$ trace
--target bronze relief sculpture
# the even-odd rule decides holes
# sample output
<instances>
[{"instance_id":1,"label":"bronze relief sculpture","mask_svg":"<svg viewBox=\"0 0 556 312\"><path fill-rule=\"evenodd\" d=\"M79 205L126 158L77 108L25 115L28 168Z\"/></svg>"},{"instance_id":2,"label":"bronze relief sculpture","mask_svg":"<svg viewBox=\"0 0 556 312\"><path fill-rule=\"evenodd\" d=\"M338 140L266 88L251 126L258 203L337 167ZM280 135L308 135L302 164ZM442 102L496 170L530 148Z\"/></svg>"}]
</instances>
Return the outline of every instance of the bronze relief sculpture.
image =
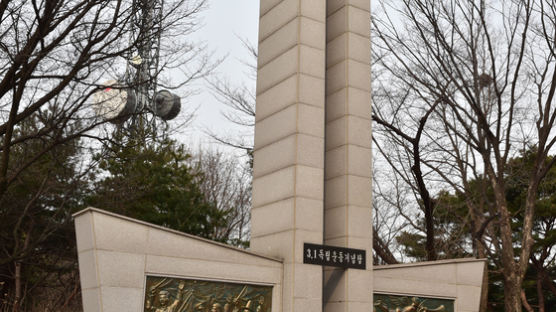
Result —
<instances>
[{"instance_id":1,"label":"bronze relief sculpture","mask_svg":"<svg viewBox=\"0 0 556 312\"><path fill-rule=\"evenodd\" d=\"M373 311L376 312L454 312L454 301L449 299L433 298L425 298L413 296L412 297L408 296L390 295L384 294L374 294L374 306Z\"/></svg>"},{"instance_id":2,"label":"bronze relief sculpture","mask_svg":"<svg viewBox=\"0 0 556 312\"><path fill-rule=\"evenodd\" d=\"M271 312L272 294L272 286L267 286L209 281L163 277L147 276L146 289L144 308L144 312L266 312Z\"/></svg>"}]
</instances>

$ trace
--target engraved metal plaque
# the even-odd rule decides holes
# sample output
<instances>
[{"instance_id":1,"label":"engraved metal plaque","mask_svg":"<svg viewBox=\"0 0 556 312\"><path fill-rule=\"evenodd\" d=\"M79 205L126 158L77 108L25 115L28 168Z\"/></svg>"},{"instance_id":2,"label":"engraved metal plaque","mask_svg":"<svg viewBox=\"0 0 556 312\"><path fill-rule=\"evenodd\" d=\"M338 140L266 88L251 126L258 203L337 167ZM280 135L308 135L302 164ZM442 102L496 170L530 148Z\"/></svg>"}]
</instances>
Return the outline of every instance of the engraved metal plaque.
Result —
<instances>
[{"instance_id":1,"label":"engraved metal plaque","mask_svg":"<svg viewBox=\"0 0 556 312\"><path fill-rule=\"evenodd\" d=\"M395 312L399 311L410 312L454 312L454 300L437 298L428 298L412 296L406 296L383 294L379 294L375 293L373 296L374 304L373 312Z\"/></svg>"},{"instance_id":2,"label":"engraved metal plaque","mask_svg":"<svg viewBox=\"0 0 556 312\"><path fill-rule=\"evenodd\" d=\"M272 286L266 286L187 279L165 277L147 276L145 292L144 311L147 312L271 312L272 300Z\"/></svg>"},{"instance_id":3,"label":"engraved metal plaque","mask_svg":"<svg viewBox=\"0 0 556 312\"><path fill-rule=\"evenodd\" d=\"M310 264L339 267L343 268L366 269L366 254L365 250L357 249L314 244L308 243L304 243L303 263Z\"/></svg>"}]
</instances>

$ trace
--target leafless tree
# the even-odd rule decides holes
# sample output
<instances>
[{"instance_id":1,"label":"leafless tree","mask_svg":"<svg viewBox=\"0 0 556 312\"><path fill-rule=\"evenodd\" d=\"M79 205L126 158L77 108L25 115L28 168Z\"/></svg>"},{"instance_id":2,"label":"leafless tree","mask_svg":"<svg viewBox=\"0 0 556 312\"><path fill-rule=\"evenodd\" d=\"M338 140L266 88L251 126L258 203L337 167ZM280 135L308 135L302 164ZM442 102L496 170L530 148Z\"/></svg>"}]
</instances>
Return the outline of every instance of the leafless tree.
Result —
<instances>
[{"instance_id":1,"label":"leafless tree","mask_svg":"<svg viewBox=\"0 0 556 312\"><path fill-rule=\"evenodd\" d=\"M227 156L222 152L210 150L202 150L193 158L194 166L200 173L199 177L200 179L199 184L200 190L204 195L206 201L215 205L221 212L225 214L226 222L214 231L215 235L214 239L239 246L246 247L249 241L250 225L251 189L251 169L245 164L240 163L237 158Z\"/></svg>"},{"instance_id":2,"label":"leafless tree","mask_svg":"<svg viewBox=\"0 0 556 312\"><path fill-rule=\"evenodd\" d=\"M551 1L506 1L502 2L481 0L410 0L392 3L382 2L383 14L374 17L374 56L379 59L384 98L393 99L375 107L374 114L387 124L395 127L409 138L414 138L419 128L415 126L421 118L431 112L422 135L426 140L421 143L420 159L429 188L438 189L448 187L458 194L469 194L468 180L482 177L494 193L494 204L485 210L469 197L469 222L473 223L475 244L485 253L492 252L500 255L500 266L504 277L505 311L522 311L520 295L534 240L532 234L538 187L555 161L545 162L556 141L553 129L556 113L553 106L556 77L554 46L556 7ZM536 157L527 182L526 201L518 212L523 218L519 242L515 242L511 225L513 217L506 200L507 170L509 161L525 149L535 149ZM416 157L406 143L398 152ZM492 234L487 238L483 235L486 228ZM398 134L398 140L411 141Z\"/></svg>"},{"instance_id":3,"label":"leafless tree","mask_svg":"<svg viewBox=\"0 0 556 312\"><path fill-rule=\"evenodd\" d=\"M2 138L0 169L0 197L4 194L7 188L25 168L51 148L47 146L20 168L10 168L10 152L16 145L28 140L49 136L53 146L86 134L91 135L93 129L105 121L98 118L90 108L91 95L102 87L104 81L111 79L122 80L131 57L139 52L141 42L146 39L136 34L141 27L137 23L138 6L135 1L126 0L114 1L97 0L93 1L1 1L0 6L0 36L1 40L0 51L0 134ZM176 37L186 35L196 29L195 15L203 8L205 0L166 1L163 15L152 23L162 34L157 76L164 70L172 68L181 71L182 77L173 80L173 85L168 85L166 76L160 75L159 80L162 87L178 87L206 74L210 61L199 53L199 48ZM41 125L36 132L18 136L14 132L21 123L35 115L41 116L52 110L48 120L39 119ZM145 38L152 41L157 38Z\"/></svg>"},{"instance_id":4,"label":"leafless tree","mask_svg":"<svg viewBox=\"0 0 556 312\"><path fill-rule=\"evenodd\" d=\"M218 102L222 103L226 107L222 111L223 116L228 120L243 129L244 133L225 136L220 135L208 130L207 134L216 141L225 145L244 151L250 156L253 149L253 134L255 122L255 98L254 87L245 83L233 83L222 77L216 77L209 81L214 96ZM256 77L256 69L257 50L249 41L242 39L243 45L248 52L251 58L242 62L246 65L248 77L254 81Z\"/></svg>"},{"instance_id":5,"label":"leafless tree","mask_svg":"<svg viewBox=\"0 0 556 312\"><path fill-rule=\"evenodd\" d=\"M137 0L15 0L0 0L0 218L7 227L1 227L0 273L4 289L11 297L10 311L17 311L29 308L24 301L33 290L39 289L25 282L25 265L32 264L37 249L47 250L42 244L63 227L71 224L71 209L76 206L65 202L77 188L86 186L83 182L94 164L83 145L86 139L94 139L103 142L112 138L103 136L98 127L107 123L91 107L92 95L104 87L102 82L112 79L125 82L126 71L130 68L131 58L139 53L143 41L159 39L149 36L141 36L137 33L145 19L141 17L140 4L149 1ZM165 0L161 17L153 19L151 25L161 32L159 61L150 79L157 78L162 88L177 88L205 75L212 68L209 56L203 55L200 47L181 39L196 29L196 15L205 5L205 0ZM58 168L72 168L74 175L72 179L61 182L59 173L46 165L64 164ZM136 80L122 87L133 88L148 81ZM57 310L71 309L63 299ZM30 192L21 197L21 185L29 187ZM58 212L55 218L45 220L44 214ZM39 282L50 282L52 276L37 278ZM60 190L62 184L69 189L52 195L52 190ZM171 85L165 73L173 69ZM66 274L60 281L70 282L71 278Z\"/></svg>"},{"instance_id":6,"label":"leafless tree","mask_svg":"<svg viewBox=\"0 0 556 312\"><path fill-rule=\"evenodd\" d=\"M373 168L373 180L379 183L373 183L373 200L372 204L373 210L373 238L374 264L378 265L383 264L396 264L404 261L403 252L398 248L400 244L396 244L396 238L408 225L408 221L404 220L402 216L406 213L401 207L407 207L407 203L401 203L405 198L402 193L396 180L397 176L388 174L387 170L381 170L385 166L375 165ZM392 209L392 207L400 207L399 209ZM414 219L408 217L409 221ZM399 192L393 192L394 189Z\"/></svg>"}]
</instances>

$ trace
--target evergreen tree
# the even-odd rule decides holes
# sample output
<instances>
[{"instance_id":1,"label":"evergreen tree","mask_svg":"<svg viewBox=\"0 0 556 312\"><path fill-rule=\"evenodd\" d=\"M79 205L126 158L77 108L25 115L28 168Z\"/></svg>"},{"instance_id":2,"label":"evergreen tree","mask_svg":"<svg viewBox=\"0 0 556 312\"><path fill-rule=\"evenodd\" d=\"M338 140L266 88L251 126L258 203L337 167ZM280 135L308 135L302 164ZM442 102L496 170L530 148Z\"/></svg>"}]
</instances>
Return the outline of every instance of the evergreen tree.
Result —
<instances>
[{"instance_id":1,"label":"evergreen tree","mask_svg":"<svg viewBox=\"0 0 556 312\"><path fill-rule=\"evenodd\" d=\"M27 166L9 186L0 201L0 274L0 311L14 311L40 309L74 310L80 306L80 301L77 295L79 282L77 269L73 223L71 215L81 203L82 196L86 189L86 183L79 158L79 140L72 140L51 148L38 159ZM37 138L29 135L35 132L56 113L54 109L33 116L18 125L15 130L16 137L28 137L13 149L9 168L9 172L16 170L33 158L36 151L43 149L56 139Z\"/></svg>"},{"instance_id":2,"label":"evergreen tree","mask_svg":"<svg viewBox=\"0 0 556 312\"><path fill-rule=\"evenodd\" d=\"M144 144L142 140L131 139L120 144L112 144L105 154L97 155L104 177L95 184L95 193L88 200L89 205L181 231L208 238L214 238L214 230L225 223L225 213L218 210L214 204L206 201L199 188L198 181L203 177L189 165L190 156L186 151L185 147L168 138Z\"/></svg>"}]
</instances>

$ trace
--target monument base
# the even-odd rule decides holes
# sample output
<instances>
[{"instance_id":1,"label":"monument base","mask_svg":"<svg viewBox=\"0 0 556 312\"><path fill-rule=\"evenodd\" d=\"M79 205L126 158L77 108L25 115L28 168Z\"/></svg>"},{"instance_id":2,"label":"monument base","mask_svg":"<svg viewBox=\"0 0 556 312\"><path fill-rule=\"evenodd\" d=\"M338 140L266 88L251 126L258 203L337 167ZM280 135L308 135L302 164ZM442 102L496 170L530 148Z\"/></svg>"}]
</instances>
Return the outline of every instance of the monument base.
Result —
<instances>
[{"instance_id":1,"label":"monument base","mask_svg":"<svg viewBox=\"0 0 556 312\"><path fill-rule=\"evenodd\" d=\"M151 311L176 312L185 311L208 312L258 311L262 312L281 311L283 264L281 260L249 252L226 245L129 218L94 208L89 208L74 214L83 304L83 311L88 312L124 312Z\"/></svg>"},{"instance_id":2,"label":"monument base","mask_svg":"<svg viewBox=\"0 0 556 312\"><path fill-rule=\"evenodd\" d=\"M83 306L85 312L101 311L105 312L148 311L180 312L185 311L208 312L283 312L282 296L287 294L284 290L284 260L269 257L129 218L94 208L88 208L74 215L75 221ZM432 311L443 311L478 312L485 261L473 259L458 259L423 263L377 266L373 268L375 300L374 311L392 311L413 305L425 307Z\"/></svg>"},{"instance_id":3,"label":"monument base","mask_svg":"<svg viewBox=\"0 0 556 312\"><path fill-rule=\"evenodd\" d=\"M453 259L436 261L394 265L374 266L373 271L374 279L375 311L382 311L379 306L386 305L393 311L397 308L396 304L413 304L412 299L417 298L417 305L422 304L427 306L428 311L463 312L478 312L480 308L481 292L482 283L486 265L486 259ZM385 305L388 298L394 298L395 302ZM440 305L444 305L444 310L436 310Z\"/></svg>"}]
</instances>

